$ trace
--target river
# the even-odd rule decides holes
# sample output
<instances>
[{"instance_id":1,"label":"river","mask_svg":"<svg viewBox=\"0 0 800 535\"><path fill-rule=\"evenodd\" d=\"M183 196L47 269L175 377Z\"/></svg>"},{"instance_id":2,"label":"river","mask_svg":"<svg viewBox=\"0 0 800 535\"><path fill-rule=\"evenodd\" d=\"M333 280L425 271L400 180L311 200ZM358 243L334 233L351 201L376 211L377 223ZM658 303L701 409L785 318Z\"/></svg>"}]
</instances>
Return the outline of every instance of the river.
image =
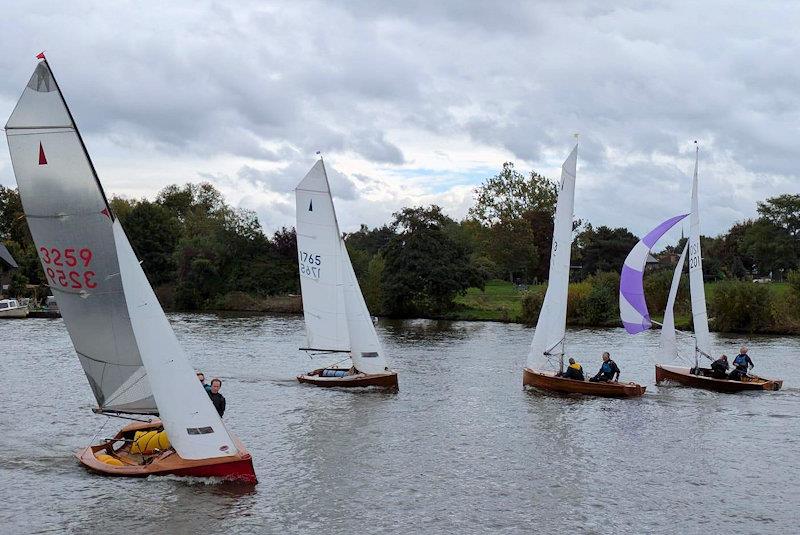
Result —
<instances>
[{"instance_id":1,"label":"river","mask_svg":"<svg viewBox=\"0 0 800 535\"><path fill-rule=\"evenodd\" d=\"M111 436L125 421L92 414L94 400L61 320L32 319L0 322L3 351L0 362L4 398L0 410L0 533L490 533L567 532L590 533L796 533L800 511L800 337L713 337L717 347L732 356L745 338L759 374L784 378L783 391L729 395L653 384L657 330L630 337L622 329L568 330L568 349L592 374L607 349L622 369L622 380L647 384L646 396L632 400L555 397L522 390L520 377L533 330L520 325L482 322L381 321L378 330L400 379L400 392L326 390L296 383L295 376L317 364L297 350L305 340L300 316L220 316L209 314L172 314L170 320L193 365L210 377L221 377L227 402L226 423L252 452L260 485L245 487L201 479L153 477L146 480L105 478L85 472L71 454L94 436Z\"/></svg>"}]
</instances>

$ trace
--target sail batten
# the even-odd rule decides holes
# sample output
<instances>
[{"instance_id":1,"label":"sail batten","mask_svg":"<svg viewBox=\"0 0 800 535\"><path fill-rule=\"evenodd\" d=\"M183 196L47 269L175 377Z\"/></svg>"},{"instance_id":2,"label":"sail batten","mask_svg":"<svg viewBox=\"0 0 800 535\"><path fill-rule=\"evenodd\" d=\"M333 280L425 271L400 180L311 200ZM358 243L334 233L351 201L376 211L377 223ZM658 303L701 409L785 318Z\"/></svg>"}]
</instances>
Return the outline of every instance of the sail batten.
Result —
<instances>
[{"instance_id":1,"label":"sail batten","mask_svg":"<svg viewBox=\"0 0 800 535\"><path fill-rule=\"evenodd\" d=\"M555 215L551 258L549 272L548 285L531 344L528 356L528 366L533 368L549 355L563 356L566 325L566 317L573 225L573 214L578 144L574 148L563 164ZM551 353L555 348L561 344L561 353Z\"/></svg>"}]
</instances>

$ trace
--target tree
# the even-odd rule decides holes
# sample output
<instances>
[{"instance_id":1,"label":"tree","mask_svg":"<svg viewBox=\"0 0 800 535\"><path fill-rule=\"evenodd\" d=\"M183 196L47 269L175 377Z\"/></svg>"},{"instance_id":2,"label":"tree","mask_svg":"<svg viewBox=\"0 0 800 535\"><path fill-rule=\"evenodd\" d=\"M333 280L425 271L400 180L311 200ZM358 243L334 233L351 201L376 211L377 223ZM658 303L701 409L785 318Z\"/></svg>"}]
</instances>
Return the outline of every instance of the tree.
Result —
<instances>
[{"instance_id":1,"label":"tree","mask_svg":"<svg viewBox=\"0 0 800 535\"><path fill-rule=\"evenodd\" d=\"M790 236L800 239L800 194L785 194L769 198L765 201L757 203L757 209L762 218L767 220L777 226L786 230Z\"/></svg>"},{"instance_id":2,"label":"tree","mask_svg":"<svg viewBox=\"0 0 800 535\"><path fill-rule=\"evenodd\" d=\"M576 238L582 264L580 274L582 279L590 275L604 271L610 271L619 272L629 252L638 242L638 238L625 228L610 228L604 225L594 229L590 223Z\"/></svg>"},{"instance_id":3,"label":"tree","mask_svg":"<svg viewBox=\"0 0 800 535\"><path fill-rule=\"evenodd\" d=\"M406 208L395 214L391 228L396 234L385 249L381 283L381 292L383 307L388 314L405 315L424 313L440 313L452 309L454 296L473 286L483 287L485 274L472 266L469 249L449 236L445 229L446 225L455 225L454 221L443 214L440 207L433 205L428 208Z\"/></svg>"},{"instance_id":4,"label":"tree","mask_svg":"<svg viewBox=\"0 0 800 535\"><path fill-rule=\"evenodd\" d=\"M142 263L142 267L151 283L156 286L175 279L175 265L174 252L180 236L178 221L163 206L143 199L127 210L124 219L120 216L120 212L114 209L125 229L128 237L133 247Z\"/></svg>"},{"instance_id":5,"label":"tree","mask_svg":"<svg viewBox=\"0 0 800 535\"><path fill-rule=\"evenodd\" d=\"M485 225L490 226L498 222L521 219L527 211L543 211L553 216L557 199L557 185L532 170L528 178L516 171L512 162L505 162L503 166L503 170L497 175L488 179L479 187L475 190L476 198L475 205L469 209L469 215Z\"/></svg>"},{"instance_id":6,"label":"tree","mask_svg":"<svg viewBox=\"0 0 800 535\"><path fill-rule=\"evenodd\" d=\"M768 219L762 218L752 223L746 231L739 245L742 253L752 258L754 262L753 268L758 274L765 275L771 273L794 268L798 265L796 241L785 228L777 225Z\"/></svg>"}]
</instances>

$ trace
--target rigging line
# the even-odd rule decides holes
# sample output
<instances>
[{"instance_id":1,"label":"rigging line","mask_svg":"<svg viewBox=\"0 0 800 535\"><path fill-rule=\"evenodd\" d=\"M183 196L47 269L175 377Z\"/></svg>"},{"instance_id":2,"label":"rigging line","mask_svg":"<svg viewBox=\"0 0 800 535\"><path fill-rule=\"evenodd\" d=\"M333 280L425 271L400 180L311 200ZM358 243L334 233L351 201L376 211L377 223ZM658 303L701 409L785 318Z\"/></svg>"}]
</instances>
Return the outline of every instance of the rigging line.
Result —
<instances>
[{"instance_id":1,"label":"rigging line","mask_svg":"<svg viewBox=\"0 0 800 535\"><path fill-rule=\"evenodd\" d=\"M137 379L130 385L122 391L118 391L114 397L106 400L106 404L111 402L116 399L117 399L127 392L139 383L142 379L146 378L146 373Z\"/></svg>"},{"instance_id":2,"label":"rigging line","mask_svg":"<svg viewBox=\"0 0 800 535\"><path fill-rule=\"evenodd\" d=\"M103 429L105 426L110 420L110 416L106 415L107 417L106 421L104 422L100 428L95 433L90 440L89 443L84 450L84 453L89 450L95 439Z\"/></svg>"},{"instance_id":3,"label":"rigging line","mask_svg":"<svg viewBox=\"0 0 800 535\"><path fill-rule=\"evenodd\" d=\"M125 364L106 361L91 357L81 352L76 350L76 353L80 356L92 361L106 365L111 365L125 367L142 367L144 364Z\"/></svg>"}]
</instances>

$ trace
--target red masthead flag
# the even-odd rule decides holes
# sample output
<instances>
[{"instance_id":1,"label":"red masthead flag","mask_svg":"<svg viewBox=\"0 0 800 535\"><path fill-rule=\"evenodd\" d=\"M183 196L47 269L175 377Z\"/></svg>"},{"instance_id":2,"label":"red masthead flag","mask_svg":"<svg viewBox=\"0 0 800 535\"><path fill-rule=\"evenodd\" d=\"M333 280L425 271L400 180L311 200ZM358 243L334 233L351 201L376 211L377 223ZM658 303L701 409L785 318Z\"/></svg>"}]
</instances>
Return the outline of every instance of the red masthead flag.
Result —
<instances>
[{"instance_id":1,"label":"red masthead flag","mask_svg":"<svg viewBox=\"0 0 800 535\"><path fill-rule=\"evenodd\" d=\"M40 52L36 57L38 59L46 59L45 56L44 52Z\"/></svg>"}]
</instances>

